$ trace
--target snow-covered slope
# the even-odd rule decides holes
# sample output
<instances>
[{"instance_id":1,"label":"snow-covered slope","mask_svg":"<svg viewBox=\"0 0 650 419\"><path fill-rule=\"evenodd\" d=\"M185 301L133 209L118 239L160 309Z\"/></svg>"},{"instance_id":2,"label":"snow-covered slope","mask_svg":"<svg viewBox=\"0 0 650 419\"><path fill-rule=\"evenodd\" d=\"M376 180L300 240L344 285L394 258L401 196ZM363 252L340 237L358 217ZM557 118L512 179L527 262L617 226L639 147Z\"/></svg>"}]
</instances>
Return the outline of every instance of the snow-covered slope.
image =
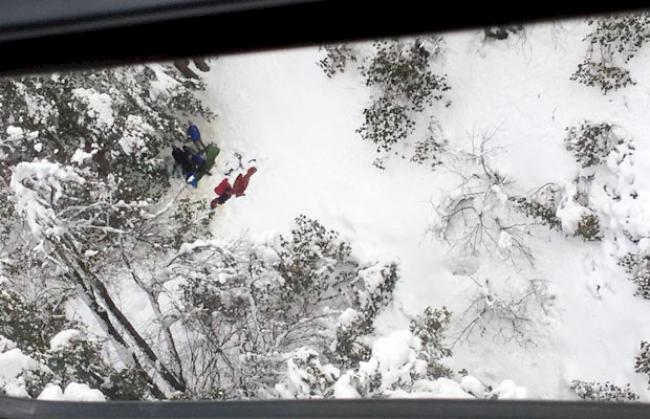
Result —
<instances>
[{"instance_id":1,"label":"snow-covered slope","mask_svg":"<svg viewBox=\"0 0 650 419\"><path fill-rule=\"evenodd\" d=\"M230 200L218 213L212 228L216 236L231 237L287 231L294 217L303 213L342 233L365 258L400 261L401 277L393 310L379 319L378 336L406 326L409 316L416 315L427 306L446 306L460 316L474 287L470 279L450 273L449 246L427 234L434 212L431 203L453 187L449 174L395 159L384 172L372 166L374 146L363 142L355 131L362 123L361 113L370 96L359 74L353 70L329 80L315 63L321 56L316 48L217 58L208 77L208 102L220 116L204 135L224 148L216 173L201 183L199 192L212 200L212 190L221 178L225 160L236 151L243 153L243 160L254 159L258 169L244 198ZM566 184L575 177L578 167L563 145L564 129L586 118L621 125L637 147L634 170L637 190L650 194L648 137L650 100L649 52L638 55L628 66L638 84L604 96L598 89L586 87L568 79L587 48L581 40L588 29L582 21L562 24L528 27L526 39L483 44L479 31L445 34L446 49L439 69L449 76L451 107L434 110L451 148L468 149L472 135L494 131L494 146L503 147L493 165L513 180L523 193L548 182ZM529 243L537 259L535 271L526 273L548 280L555 299L553 310L538 322L533 342L524 346L487 337L457 342L451 364L456 369L465 368L488 384L509 378L528 388L529 398L569 398L568 380L579 379L632 383L632 389L650 401L644 377L634 372L634 359L640 340L650 338L650 302L633 296L634 287L598 243L587 243L542 229ZM517 271L486 260L481 277L517 275Z\"/></svg>"}]
</instances>

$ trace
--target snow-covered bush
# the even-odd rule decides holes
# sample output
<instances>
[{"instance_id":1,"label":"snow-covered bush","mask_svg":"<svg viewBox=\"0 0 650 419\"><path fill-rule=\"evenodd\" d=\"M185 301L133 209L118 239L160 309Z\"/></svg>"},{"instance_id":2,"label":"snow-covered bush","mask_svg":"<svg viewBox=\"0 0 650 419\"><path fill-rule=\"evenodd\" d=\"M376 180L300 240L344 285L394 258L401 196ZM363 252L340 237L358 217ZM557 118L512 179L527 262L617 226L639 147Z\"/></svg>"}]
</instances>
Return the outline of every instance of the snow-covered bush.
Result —
<instances>
[{"instance_id":1,"label":"snow-covered bush","mask_svg":"<svg viewBox=\"0 0 650 419\"><path fill-rule=\"evenodd\" d=\"M478 144L474 143L471 151L460 151L450 154L450 170L459 175L460 183L434 206L438 218L432 227L432 231L452 246L452 251L475 257L484 252L501 257L516 265L523 259L530 265L534 265L534 257L525 242L528 229L534 224L523 215L514 200L513 182L491 166L490 156L498 150L488 148L489 137L481 140Z\"/></svg>"},{"instance_id":2,"label":"snow-covered bush","mask_svg":"<svg viewBox=\"0 0 650 419\"><path fill-rule=\"evenodd\" d=\"M415 127L415 122L411 119L409 108L396 102L388 96L382 96L375 101L367 108L363 110L364 123L357 131L364 140L373 142L377 147L377 152L389 152L393 146L397 144L411 135Z\"/></svg>"},{"instance_id":3,"label":"snow-covered bush","mask_svg":"<svg viewBox=\"0 0 650 419\"><path fill-rule=\"evenodd\" d=\"M580 236L583 240L588 241L598 241L602 239L602 237L599 218L595 214L585 214L579 219L575 233L575 235Z\"/></svg>"},{"instance_id":4,"label":"snow-covered bush","mask_svg":"<svg viewBox=\"0 0 650 419\"><path fill-rule=\"evenodd\" d=\"M556 214L560 198L560 190L558 186L554 184L547 184L540 188L534 193L528 196L511 196L509 198L522 213L531 218L549 227L550 229L561 230L561 221Z\"/></svg>"},{"instance_id":5,"label":"snow-covered bush","mask_svg":"<svg viewBox=\"0 0 650 419\"><path fill-rule=\"evenodd\" d=\"M451 350L447 347L445 334L451 314L445 309L435 309L427 308L423 314L412 320L409 330L399 330L376 340L367 359L348 365L348 369L340 377L334 387L334 397L357 397L372 398L418 392L431 385L437 380L446 380L454 386L459 386L450 379L452 371L440 362L451 355Z\"/></svg>"},{"instance_id":6,"label":"snow-covered bush","mask_svg":"<svg viewBox=\"0 0 650 419\"><path fill-rule=\"evenodd\" d=\"M275 386L275 390L280 398L286 399L301 398L332 398L334 391L333 387L340 375L340 370L331 364L322 365L317 352L304 348L298 348L287 361L286 379Z\"/></svg>"},{"instance_id":7,"label":"snow-covered bush","mask_svg":"<svg viewBox=\"0 0 650 419\"><path fill-rule=\"evenodd\" d=\"M414 132L416 125L415 114L423 111L444 98L444 93L450 89L445 75L435 74L429 65L441 55L441 37L431 38L417 38L413 40L394 40L377 42L373 45L374 53L368 60L366 64L361 66L361 70L366 79L366 85L375 89L378 93L374 100L363 112L364 122L357 131L364 140L373 142L377 147L377 152L388 153L398 144L406 141ZM416 150L411 160L419 163L430 160L436 164L436 154L442 147L438 125L436 132L430 125L429 135L415 143Z\"/></svg>"},{"instance_id":8,"label":"snow-covered bush","mask_svg":"<svg viewBox=\"0 0 650 419\"><path fill-rule=\"evenodd\" d=\"M24 351L44 352L50 348L50 340L55 334L68 327L69 323L66 319L63 307L47 298L42 298L37 301L31 302L27 300L8 286L10 284L0 284L0 335L12 341Z\"/></svg>"},{"instance_id":9,"label":"snow-covered bush","mask_svg":"<svg viewBox=\"0 0 650 419\"><path fill-rule=\"evenodd\" d=\"M591 87L599 87L604 95L613 90L617 90L637 83L631 77L630 73L627 69L606 63L600 62L594 62L586 60L578 64L577 69L570 77L570 79Z\"/></svg>"},{"instance_id":10,"label":"snow-covered bush","mask_svg":"<svg viewBox=\"0 0 650 419\"><path fill-rule=\"evenodd\" d=\"M181 309L177 315L189 333L190 363L184 369L202 372L188 381L189 391L198 396L208 394L212 388L222 389L224 398L271 397L286 364L286 354L293 354L291 369L306 367L315 358L307 352L296 352L302 347L325 355L334 365L347 366L367 358L368 354L357 349L364 347L364 336L372 332L375 317L392 299L393 288L398 277L396 265L362 264L353 256L351 247L334 231L327 229L315 220L300 215L289 237L281 236L276 243L258 244L243 240L231 243L223 243L202 241L183 247L168 268L170 277L182 280L180 306L193 309ZM289 386L282 390L302 394L302 390Z\"/></svg>"},{"instance_id":11,"label":"snow-covered bush","mask_svg":"<svg viewBox=\"0 0 650 419\"><path fill-rule=\"evenodd\" d=\"M32 355L46 367L26 374L26 382L29 387L29 394L33 397L37 397L46 386L54 384L64 387L72 383L82 383L99 390L111 400L139 400L150 397L148 378L146 374L142 369L129 367L129 368L116 369L106 363L102 353L102 344L88 340L81 339L67 343L65 346L59 348L53 347L41 354Z\"/></svg>"},{"instance_id":12,"label":"snow-covered bush","mask_svg":"<svg viewBox=\"0 0 650 419\"><path fill-rule=\"evenodd\" d=\"M183 243L196 241L200 238L206 238L211 236L209 227L210 223L214 218L215 212L210 210L208 206L203 202L189 198L181 198L176 201L173 211L170 215L170 234L173 235L173 248L178 249Z\"/></svg>"},{"instance_id":13,"label":"snow-covered bush","mask_svg":"<svg viewBox=\"0 0 650 419\"><path fill-rule=\"evenodd\" d=\"M339 234L333 230L326 229L319 221L301 215L295 219L296 226L291 232L291 237L280 237L280 251L277 269L284 279L288 292L302 294L309 299L310 290L317 294L326 293L335 284L344 283L356 274L358 263L351 255L352 251L351 246L346 242L340 239Z\"/></svg>"},{"instance_id":14,"label":"snow-covered bush","mask_svg":"<svg viewBox=\"0 0 650 419\"><path fill-rule=\"evenodd\" d=\"M562 192L562 197L556 211L556 215L561 223L562 231L569 235L582 238L585 241L598 241L602 239L601 222L598 213L593 209L593 205L590 200L591 187L595 177L593 174L586 176L578 176L573 182L566 186Z\"/></svg>"},{"instance_id":15,"label":"snow-covered bush","mask_svg":"<svg viewBox=\"0 0 650 419\"><path fill-rule=\"evenodd\" d=\"M649 389L650 387L650 342L646 341L642 341L640 345L640 352L635 358L635 372L642 373L647 375L649 379Z\"/></svg>"},{"instance_id":16,"label":"snow-covered bush","mask_svg":"<svg viewBox=\"0 0 650 419\"><path fill-rule=\"evenodd\" d=\"M353 298L354 305L343 312L338 320L335 344L330 348L326 349L325 353L345 367L357 362L365 360L369 357L370 350L362 338L374 331L374 321L379 311L391 302L394 287L398 278L397 266L393 264L368 267L357 272L357 276L362 280L361 287L355 287Z\"/></svg>"},{"instance_id":17,"label":"snow-covered bush","mask_svg":"<svg viewBox=\"0 0 650 419\"><path fill-rule=\"evenodd\" d=\"M456 340L470 338L474 333L478 333L481 337L490 336L495 339L506 341L514 341L521 345L525 345L534 341L535 335L539 325L538 320L543 318L549 314L553 306L555 297L549 290L546 281L534 278L518 283L508 283L504 286L498 288L486 278L482 281L471 278L477 287L477 291L471 296L470 303L460 317L464 325Z\"/></svg>"},{"instance_id":18,"label":"snow-covered bush","mask_svg":"<svg viewBox=\"0 0 650 419\"><path fill-rule=\"evenodd\" d=\"M584 121L578 126L566 127L566 135L564 140L567 150L572 152L576 160L583 168L592 167L604 163L607 158L618 145L623 143L624 139L618 138L615 133L613 125L608 123L593 123L588 121Z\"/></svg>"},{"instance_id":19,"label":"snow-covered bush","mask_svg":"<svg viewBox=\"0 0 650 419\"><path fill-rule=\"evenodd\" d=\"M615 221L616 228L605 229L604 226L613 226L610 221L614 213L629 212L630 200L634 200L638 195L629 177L635 151L633 143L619 126L608 123L595 123L583 120L579 125L566 128L565 144L568 151L571 151L580 167L578 175L571 184L566 185L556 213L562 224L562 228L566 233L580 237L586 241L600 241L607 235L618 238L614 240L633 240L640 233L631 231L628 227L624 227L628 222ZM595 204L604 200L611 200L611 206L604 206ZM626 195L624 201L622 195Z\"/></svg>"},{"instance_id":20,"label":"snow-covered bush","mask_svg":"<svg viewBox=\"0 0 650 419\"><path fill-rule=\"evenodd\" d=\"M87 338L77 329L70 328L81 326L67 321L62 304L54 304L46 298L31 302L4 286L0 285L0 334L32 360L33 367L22 369L15 377L25 389L25 394L35 398L48 386L54 384L64 387L71 383L84 383L95 389L100 389L108 398L117 400L128 399L138 400L146 397L149 393L146 375L141 369L132 367L117 369L106 363L102 354L102 345Z\"/></svg>"},{"instance_id":21,"label":"snow-covered bush","mask_svg":"<svg viewBox=\"0 0 650 419\"><path fill-rule=\"evenodd\" d=\"M452 352L445 341L446 339L445 333L450 321L451 313L444 307L441 309L433 309L427 306L422 315L411 321L409 329L412 334L420 339L423 349L420 355L427 363L427 376L435 378L445 377L449 377L453 374L450 369L439 362L441 359L452 356Z\"/></svg>"},{"instance_id":22,"label":"snow-covered bush","mask_svg":"<svg viewBox=\"0 0 650 419\"><path fill-rule=\"evenodd\" d=\"M444 152L447 142L442 134L442 130L439 123L433 118L431 118L427 130L423 139L415 142L413 153L410 159L413 162L420 164L428 163L433 170L443 162L441 157Z\"/></svg>"},{"instance_id":23,"label":"snow-covered bush","mask_svg":"<svg viewBox=\"0 0 650 419\"><path fill-rule=\"evenodd\" d=\"M379 337L373 343L367 360L356 361L344 369L324 361L326 357L315 352L301 349L300 368L292 357L289 361L290 367L282 377L282 381L276 388L278 397L304 398L321 397L350 398L422 397L437 398L525 398L526 391L509 380L505 380L494 389L464 372L457 375L442 363L443 359L451 356L451 351L446 343L446 330L449 324L450 314L445 308L439 309L428 308L421 316L417 316L411 323L410 330L397 330L385 336Z\"/></svg>"},{"instance_id":24,"label":"snow-covered bush","mask_svg":"<svg viewBox=\"0 0 650 419\"><path fill-rule=\"evenodd\" d=\"M631 277L632 282L634 282L637 287L635 295L637 295L650 300L650 256L646 255L641 255L629 253L618 261L619 263Z\"/></svg>"},{"instance_id":25,"label":"snow-covered bush","mask_svg":"<svg viewBox=\"0 0 650 419\"><path fill-rule=\"evenodd\" d=\"M587 23L594 29L583 39L593 48L596 48L609 59L619 56L624 63L628 63L650 40L650 14L646 12L637 12L629 14L623 14L593 19L589 19Z\"/></svg>"},{"instance_id":26,"label":"snow-covered bush","mask_svg":"<svg viewBox=\"0 0 650 419\"><path fill-rule=\"evenodd\" d=\"M580 399L590 401L620 402L635 401L639 400L639 395L630 390L630 384L628 384L624 387L617 386L607 381L604 383L590 382L579 380L573 380L570 385L571 390L575 392Z\"/></svg>"},{"instance_id":27,"label":"snow-covered bush","mask_svg":"<svg viewBox=\"0 0 650 419\"><path fill-rule=\"evenodd\" d=\"M358 61L351 45L346 44L340 44L338 45L329 45L320 47L321 51L325 51L325 57L318 61L318 64L328 78L331 78L338 73L343 73L350 62Z\"/></svg>"},{"instance_id":28,"label":"snow-covered bush","mask_svg":"<svg viewBox=\"0 0 650 419\"><path fill-rule=\"evenodd\" d=\"M650 39L650 16L647 12L627 14L592 19L588 19L588 24L594 29L582 40L588 44L587 56L582 63L578 64L578 68L570 78L586 85L599 87L604 94L627 86L636 84L632 79L629 71L624 67Z\"/></svg>"},{"instance_id":29,"label":"snow-covered bush","mask_svg":"<svg viewBox=\"0 0 650 419\"><path fill-rule=\"evenodd\" d=\"M417 140L412 144L407 143L416 128L416 115L444 98L444 93L450 89L445 75L435 74L430 64L442 55L442 38L434 36L404 40L384 40L373 43L370 52L360 50L359 54L349 45L337 45L322 47L327 55L317 63L329 78L333 77L336 73L344 71L351 61L359 61L358 69L365 78L366 85L372 89L374 100L362 111L364 122L356 131L362 139L373 143L378 153L386 155L398 145L404 145L404 149L394 152L419 164L431 161L431 167L437 166L440 162L439 156L445 144L439 124L431 117L427 133L424 138ZM380 169L385 169L386 158L377 158L373 164Z\"/></svg>"},{"instance_id":30,"label":"snow-covered bush","mask_svg":"<svg viewBox=\"0 0 650 419\"><path fill-rule=\"evenodd\" d=\"M434 101L443 100L443 93L451 89L446 81L446 76L441 76L434 73L429 66L429 62L440 54L441 38L434 38L425 40L417 39L410 41L381 41L374 44L375 54L363 71L368 86L377 86L390 100L399 101L413 111L422 111L427 106L431 106Z\"/></svg>"}]
</instances>

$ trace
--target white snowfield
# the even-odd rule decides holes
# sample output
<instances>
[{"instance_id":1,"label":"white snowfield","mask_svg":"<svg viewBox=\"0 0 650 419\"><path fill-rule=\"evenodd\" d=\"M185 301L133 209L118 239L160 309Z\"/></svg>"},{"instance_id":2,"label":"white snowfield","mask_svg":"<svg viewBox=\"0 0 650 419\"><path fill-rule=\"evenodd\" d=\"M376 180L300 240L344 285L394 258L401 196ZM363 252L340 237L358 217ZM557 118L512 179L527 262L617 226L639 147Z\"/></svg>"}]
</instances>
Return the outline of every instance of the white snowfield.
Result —
<instances>
[{"instance_id":1,"label":"white snowfield","mask_svg":"<svg viewBox=\"0 0 650 419\"><path fill-rule=\"evenodd\" d=\"M622 386L628 382L642 400L650 400L646 377L634 372L634 359L642 339L650 339L650 302L634 295L635 288L612 255L624 249L612 249L610 240L587 242L541 226L527 241L535 258L534 266L517 266L489 256L471 257L452 252L449 245L429 233L435 220L434 204L453 192L459 179L442 167L434 171L399 158L388 159L386 171L374 168L375 146L364 142L355 131L362 123L361 110L369 103L371 92L354 68L329 80L316 64L321 55L316 48L218 58L208 76L208 102L219 115L212 127L202 127L204 139L223 147L212 177L203 178L197 191L207 200L214 198L212 190L221 179L221 164L237 150L256 160L257 171L244 198L232 199L219 210L212 229L218 237L237 238L243 234L263 238L274 232L287 232L296 216L302 213L341 233L363 260L399 260L401 274L393 307L379 318L374 351L388 373L397 375L408 351L398 351L407 341L408 321L427 307L447 307L452 313L452 341L469 319L462 315L478 292L490 304L491 286L507 290L525 279L541 279L547 285L551 307L545 312L532 313L530 333L524 341L477 334L455 341L452 357L444 362L456 371L465 368L474 376L452 384L438 380L437 388L422 389L422 394L457 397L484 392L483 382L504 397L544 399L575 398L567 385L572 379L608 381ZM585 86L569 79L587 50L582 39L589 29L583 21L527 27L526 38L483 43L481 31L445 34L445 52L434 70L448 75L450 107L435 103L430 112L438 119L450 149L471 150L473 136L492 134L491 147L501 148L490 157L493 167L515 182L513 187L524 195L549 182L569 187L580 167L564 146L565 128L586 120L611 123L621 127L637 149L631 164L624 167L625 182L633 182L640 199L606 204L611 214L632 214L631 220L650 234L650 115L650 50L642 50L627 66L638 84L604 95L597 88ZM569 232L583 209L566 204L558 215ZM343 375L336 387L336 396L353 397ZM498 237L498 248L509 249L514 240L506 233Z\"/></svg>"},{"instance_id":2,"label":"white snowfield","mask_svg":"<svg viewBox=\"0 0 650 419\"><path fill-rule=\"evenodd\" d=\"M282 354L287 376L275 385L276 396L358 398L372 385L387 397L535 399L578 399L578 393L569 388L573 380L608 382L638 394L642 401L650 401L647 375L634 372L641 341L650 341L650 300L635 295L636 286L618 262L628 255L650 255L650 49L642 49L626 66L636 84L603 95L600 90L569 79L588 50L583 38L590 29L584 21L528 26L524 35L486 43L482 30L445 34L441 56L431 64L435 74L445 74L451 89L416 117L419 128L394 150L411 147L427 135L423 122L436 118L444 144L440 166L419 165L393 152L384 159L385 171L374 166L377 145L363 141L357 130L363 123L363 112L381 92L369 87L355 65L329 79L317 65L324 53L315 48L221 57L212 62L203 99L218 116L210 126L198 120L205 143L215 142L222 150L216 164L195 189L178 181L163 204L158 213L140 212L149 219L170 209L182 192L207 205L237 152L244 165L258 168L245 194L218 207L210 229L214 235L181 245L178 257L195 254L205 247L239 241L255 243L266 266L281 258L272 247L261 245L288 233L301 213L340 233L361 264L355 278L365 291L357 308L346 308L338 318L338 327L353 327L362 319L370 296L388 283L381 273L385 263L397 262L399 276L391 304L376 317L374 334L362 337L370 350L369 359L348 370L327 363L311 348L294 348ZM43 158L16 163L9 183L16 209L36 240L33 252L43 252L45 240L63 239L70 226L52 208L64 200L64 184L89 184L78 173L92 156L83 149L73 154L70 167ZM137 269L128 276L111 278L106 287L135 329L162 354L144 365L161 368L174 333L180 346L184 343L175 309L190 309L180 295L188 271L166 272L148 295L136 277ZM567 128L586 122L611 124L616 143L598 163L585 169L567 147ZM0 336L0 390L12 396L29 397L24 372L45 367L15 342ZM454 354L438 359L422 357L423 348L437 344L409 324L428 308L447 308L451 314L442 339ZM69 314L89 327L61 331L49 340L49 351L64 354L76 341L105 332L86 302L75 300L68 305ZM114 99L93 89L78 88L74 92L99 135L122 118L113 112ZM551 217L556 225L538 225L511 206L517 197L529 197L550 185L561 192ZM107 396L85 384L61 380L45 388L37 398L44 400L105 401ZM135 156L144 151L145 136L153 127L130 115L118 144L122 151ZM497 225L493 232L479 224L475 238L462 244L463 220L454 220L443 210L451 201L469 207L485 225ZM3 143L24 141L40 153L38 134L12 125L0 136ZM178 83L153 64L156 80L149 94L154 99ZM576 236L590 215L600 221L599 240L588 241ZM114 345L103 348L110 364L120 365L130 357ZM483 139L489 139L484 160L472 155ZM227 284L232 277L226 270L214 274L214 283ZM91 261L102 249L83 249L83 255ZM428 369L433 366L452 371L443 378ZM362 57L371 46L353 46ZM162 392L172 394L170 383L163 383Z\"/></svg>"}]
</instances>

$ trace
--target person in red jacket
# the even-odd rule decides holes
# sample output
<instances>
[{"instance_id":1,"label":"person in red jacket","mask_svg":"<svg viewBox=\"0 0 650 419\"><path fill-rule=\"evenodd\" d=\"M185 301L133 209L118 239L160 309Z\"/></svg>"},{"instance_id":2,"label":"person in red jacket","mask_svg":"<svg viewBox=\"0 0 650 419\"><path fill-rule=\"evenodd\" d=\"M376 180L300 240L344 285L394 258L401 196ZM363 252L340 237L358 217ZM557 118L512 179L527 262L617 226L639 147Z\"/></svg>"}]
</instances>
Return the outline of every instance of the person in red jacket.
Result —
<instances>
[{"instance_id":1,"label":"person in red jacket","mask_svg":"<svg viewBox=\"0 0 650 419\"><path fill-rule=\"evenodd\" d=\"M210 205L213 210L218 205L223 205L226 201L232 197L233 193L233 189L228 180L228 178L224 178L215 188L214 190L217 195L217 197L211 201Z\"/></svg>"},{"instance_id":2,"label":"person in red jacket","mask_svg":"<svg viewBox=\"0 0 650 419\"><path fill-rule=\"evenodd\" d=\"M233 194L237 197L244 196L244 193L248 186L250 178L257 170L255 167L250 167L247 171L245 175L239 174L236 179L233 185Z\"/></svg>"},{"instance_id":3,"label":"person in red jacket","mask_svg":"<svg viewBox=\"0 0 650 419\"><path fill-rule=\"evenodd\" d=\"M254 167L252 167L247 170L246 174L239 174L231 187L228 178L224 178L214 190L217 195L217 198L213 199L210 204L212 209L216 208L218 205L222 205L233 196L238 197L244 196L250 180L250 177L258 170Z\"/></svg>"}]
</instances>

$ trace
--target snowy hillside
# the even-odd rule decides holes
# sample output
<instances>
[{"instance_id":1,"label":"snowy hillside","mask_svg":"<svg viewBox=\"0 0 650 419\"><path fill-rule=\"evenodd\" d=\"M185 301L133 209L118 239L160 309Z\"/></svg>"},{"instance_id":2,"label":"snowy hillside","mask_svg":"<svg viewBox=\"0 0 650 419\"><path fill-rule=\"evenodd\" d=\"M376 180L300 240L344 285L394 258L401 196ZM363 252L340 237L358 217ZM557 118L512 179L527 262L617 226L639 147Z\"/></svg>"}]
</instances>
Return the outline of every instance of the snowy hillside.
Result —
<instances>
[{"instance_id":1,"label":"snowy hillside","mask_svg":"<svg viewBox=\"0 0 650 419\"><path fill-rule=\"evenodd\" d=\"M209 71L176 68L166 64L0 81L0 394L58 400L307 398L316 397L455 397L650 401L650 179L650 121L650 14L637 16L485 29L406 39L218 57L208 61ZM222 151L194 189L182 177L203 168L171 158L172 146L189 145L186 121L199 125L204 143L216 144ZM254 166L247 190L210 209L215 187L227 176L231 182Z\"/></svg>"},{"instance_id":2,"label":"snowy hillside","mask_svg":"<svg viewBox=\"0 0 650 419\"><path fill-rule=\"evenodd\" d=\"M220 210L212 226L214 234L230 236L288 230L293 216L302 212L341 232L366 258L399 260L402 275L393 309L380 318L377 335L386 335L429 306L446 306L454 313L462 313L477 288L467 276L453 274L454 257L448 245L428 235L435 213L431 203L450 193L456 185L444 167L433 171L406 161L392 160L384 172L372 166L374 147L361 141L357 132L370 91L354 68L329 80L315 64L323 54L314 48L243 56L219 58L208 80L208 99L220 115L213 127L213 137L227 149L239 150L256 159L260 172L253 180L249 195ZM484 42L482 32L476 31L444 35L444 56L437 68L448 75L450 107L433 108L451 148L470 150L472 137L487 133L493 136L492 148L501 148L491 159L494 168L515 181L515 189L526 194L549 182L569 185L579 169L564 143L565 129L585 119L619 124L634 141L636 152L631 175L640 194L650 190L646 182L650 149L647 144L650 80L646 71L650 55L644 50L629 65L638 85L607 95L568 79L587 49L582 39L589 29L583 21L526 27L526 38ZM509 377L528 389L528 398L571 398L567 382L574 379L631 383L633 390L648 397L646 378L634 372L634 358L641 340L650 337L650 303L634 295L634 286L611 257L605 243L590 243L539 227L528 240L536 260L534 269L514 268L486 257L474 277L508 285L505 278L515 281L523 275L547 280L555 298L551 312L537 313L530 344L521 345L484 336L454 346L453 367L467 369L487 382ZM645 217L650 207L640 207L634 216Z\"/></svg>"}]
</instances>

